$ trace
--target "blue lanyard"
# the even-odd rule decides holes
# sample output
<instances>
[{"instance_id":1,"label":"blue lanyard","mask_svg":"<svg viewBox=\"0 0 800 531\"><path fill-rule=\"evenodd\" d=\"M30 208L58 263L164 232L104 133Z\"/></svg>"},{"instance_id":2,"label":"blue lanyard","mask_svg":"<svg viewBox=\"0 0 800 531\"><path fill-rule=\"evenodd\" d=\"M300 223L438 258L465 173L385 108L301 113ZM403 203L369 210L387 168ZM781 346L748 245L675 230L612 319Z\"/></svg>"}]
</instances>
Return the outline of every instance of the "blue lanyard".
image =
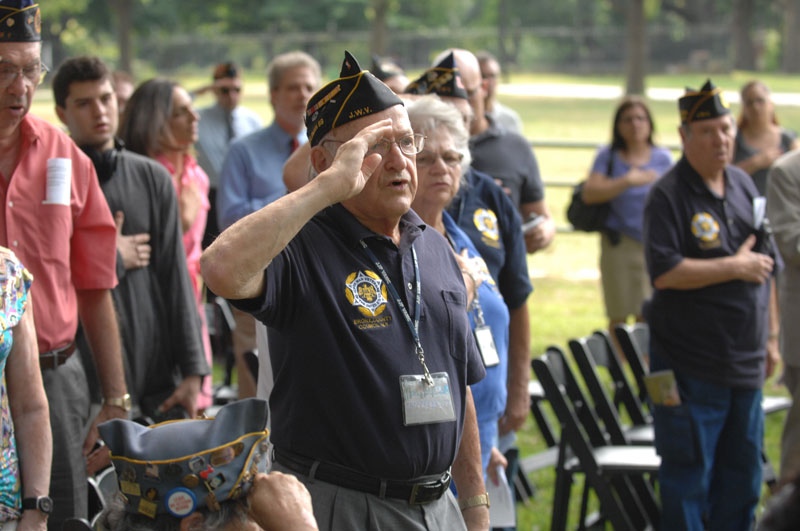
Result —
<instances>
[{"instance_id":1,"label":"blue lanyard","mask_svg":"<svg viewBox=\"0 0 800 531\"><path fill-rule=\"evenodd\" d=\"M424 355L424 350L422 346L418 330L421 310L421 283L417 255L414 247L412 243L411 250L413 260L415 276L415 314L413 322L405 305L384 268L375 255L363 240L360 240L360 244L374 264L386 284L387 288L399 309L411 333L415 343L417 356L424 370L424 376L427 384L432 385L433 380L425 362Z\"/></svg>"}]
</instances>

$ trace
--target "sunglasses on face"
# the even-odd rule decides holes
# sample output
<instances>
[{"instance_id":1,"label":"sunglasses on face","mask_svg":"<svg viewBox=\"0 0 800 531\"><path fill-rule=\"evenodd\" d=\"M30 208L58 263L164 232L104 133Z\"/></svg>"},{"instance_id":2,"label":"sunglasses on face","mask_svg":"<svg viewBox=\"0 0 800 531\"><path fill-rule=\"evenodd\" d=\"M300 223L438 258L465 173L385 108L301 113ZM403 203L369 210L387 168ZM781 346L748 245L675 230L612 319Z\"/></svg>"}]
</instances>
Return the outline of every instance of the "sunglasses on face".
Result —
<instances>
[{"instance_id":1,"label":"sunglasses on face","mask_svg":"<svg viewBox=\"0 0 800 531\"><path fill-rule=\"evenodd\" d=\"M232 93L237 94L241 92L241 87L221 87L220 92L224 95L228 95Z\"/></svg>"}]
</instances>

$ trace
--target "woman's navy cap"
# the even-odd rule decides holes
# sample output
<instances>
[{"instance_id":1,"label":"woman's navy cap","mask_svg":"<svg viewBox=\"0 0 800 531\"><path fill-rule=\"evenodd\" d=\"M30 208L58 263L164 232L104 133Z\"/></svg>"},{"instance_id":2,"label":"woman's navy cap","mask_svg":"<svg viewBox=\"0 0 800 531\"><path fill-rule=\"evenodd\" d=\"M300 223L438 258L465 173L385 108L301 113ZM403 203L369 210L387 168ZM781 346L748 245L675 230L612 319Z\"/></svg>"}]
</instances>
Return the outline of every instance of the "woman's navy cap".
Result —
<instances>
[{"instance_id":1,"label":"woman's navy cap","mask_svg":"<svg viewBox=\"0 0 800 531\"><path fill-rule=\"evenodd\" d=\"M697 121L710 119L725 115L730 114L730 110L729 105L723 96L722 90L714 85L709 78L699 91L687 87L685 94L679 100L679 110L682 124L688 124Z\"/></svg>"},{"instance_id":2,"label":"woman's navy cap","mask_svg":"<svg viewBox=\"0 0 800 531\"><path fill-rule=\"evenodd\" d=\"M424 95L429 94L435 94L444 97L453 97L468 100L468 95L465 89L458 69L455 65L454 54L451 52L436 65L427 70L416 80L408 85L404 92L410 94Z\"/></svg>"},{"instance_id":3,"label":"woman's navy cap","mask_svg":"<svg viewBox=\"0 0 800 531\"><path fill-rule=\"evenodd\" d=\"M346 51L339 78L327 84L312 96L307 106L305 121L308 139L311 146L317 145L324 136L333 129L354 120L380 112L395 105L403 105L402 100L383 83L368 71L362 71L357 61L349 52Z\"/></svg>"},{"instance_id":4,"label":"woman's navy cap","mask_svg":"<svg viewBox=\"0 0 800 531\"><path fill-rule=\"evenodd\" d=\"M0 42L37 42L41 41L41 21L39 5L30 0L0 0Z\"/></svg>"}]
</instances>

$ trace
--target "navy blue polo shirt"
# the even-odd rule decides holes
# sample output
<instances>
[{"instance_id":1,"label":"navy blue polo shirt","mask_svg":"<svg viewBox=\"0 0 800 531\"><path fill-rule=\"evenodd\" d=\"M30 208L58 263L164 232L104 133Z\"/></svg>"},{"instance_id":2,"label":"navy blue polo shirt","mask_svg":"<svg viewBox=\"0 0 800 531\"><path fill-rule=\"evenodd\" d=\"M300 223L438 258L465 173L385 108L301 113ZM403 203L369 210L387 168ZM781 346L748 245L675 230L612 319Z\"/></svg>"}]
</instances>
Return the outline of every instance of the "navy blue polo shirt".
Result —
<instances>
[{"instance_id":1,"label":"navy blue polo shirt","mask_svg":"<svg viewBox=\"0 0 800 531\"><path fill-rule=\"evenodd\" d=\"M270 398L272 417L272 441L277 448L388 479L403 480L446 471L454 460L463 427L466 387L484 378L485 371L472 334L466 307L466 291L460 270L444 237L435 230L428 230L416 213L408 212L400 221L401 240L397 247L390 238L365 229L342 205L334 205L313 217L265 270L265 293L259 298L233 302L266 324L275 385ZM404 427L399 376L422 373L412 335L375 265L358 242L363 239L378 258L413 316L415 311L415 277L411 249L412 243L418 257L422 291L419 330L429 372L448 372L458 421Z\"/></svg>"},{"instance_id":2,"label":"navy blue polo shirt","mask_svg":"<svg viewBox=\"0 0 800 531\"><path fill-rule=\"evenodd\" d=\"M521 228L521 217L508 196L489 176L469 167L464 176L464 181L458 193L449 206L448 211L461 229L465 231L486 263L488 268L507 304L510 309L515 309L523 305L533 289L529 278L524 238Z\"/></svg>"},{"instance_id":3,"label":"navy blue polo shirt","mask_svg":"<svg viewBox=\"0 0 800 531\"><path fill-rule=\"evenodd\" d=\"M697 378L732 387L753 389L761 387L763 382L768 322L769 281L762 284L736 280L690 290L655 290L646 316L650 326L652 351L677 369ZM647 266L651 281L675 267L685 258L709 259L734 255L745 240L754 232L753 199L759 195L750 177L737 167L725 167L725 196L720 197L710 191L700 176L684 157L658 181L654 184L647 200L644 217L644 244Z\"/></svg>"},{"instance_id":4,"label":"navy blue polo shirt","mask_svg":"<svg viewBox=\"0 0 800 531\"><path fill-rule=\"evenodd\" d=\"M489 123L489 128L485 131L471 137L469 143L473 167L501 181L503 185L511 190L512 202L518 209L521 203L537 202L544 198L544 189L537 161L529 142L521 135L497 126L491 117L487 116Z\"/></svg>"}]
</instances>

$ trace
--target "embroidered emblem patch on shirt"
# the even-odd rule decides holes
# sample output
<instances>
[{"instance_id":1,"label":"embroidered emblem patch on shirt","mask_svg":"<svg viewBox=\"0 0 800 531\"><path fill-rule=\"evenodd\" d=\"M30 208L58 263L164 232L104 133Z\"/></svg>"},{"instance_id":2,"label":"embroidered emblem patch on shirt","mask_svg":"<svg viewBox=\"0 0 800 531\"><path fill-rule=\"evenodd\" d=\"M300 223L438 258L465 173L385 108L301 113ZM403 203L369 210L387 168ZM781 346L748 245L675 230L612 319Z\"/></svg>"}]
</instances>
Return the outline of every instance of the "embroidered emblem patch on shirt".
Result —
<instances>
[{"instance_id":1,"label":"embroidered emblem patch on shirt","mask_svg":"<svg viewBox=\"0 0 800 531\"><path fill-rule=\"evenodd\" d=\"M720 245L719 238L719 224L715 218L710 214L706 212L701 212L694 215L691 222L691 229L694 236L699 239L701 248L706 249L715 247Z\"/></svg>"},{"instance_id":2,"label":"embroidered emblem patch on shirt","mask_svg":"<svg viewBox=\"0 0 800 531\"><path fill-rule=\"evenodd\" d=\"M486 244L494 247L498 247L499 235L499 229L496 214L490 209L478 208L473 215L473 221L476 227L481 233Z\"/></svg>"},{"instance_id":3,"label":"embroidered emblem patch on shirt","mask_svg":"<svg viewBox=\"0 0 800 531\"><path fill-rule=\"evenodd\" d=\"M387 327L391 321L391 315L380 317L386 308L387 300L387 290L381 278L371 270L352 272L345 280L345 295L347 299L367 319L358 319L354 321L355 325L362 329Z\"/></svg>"}]
</instances>

